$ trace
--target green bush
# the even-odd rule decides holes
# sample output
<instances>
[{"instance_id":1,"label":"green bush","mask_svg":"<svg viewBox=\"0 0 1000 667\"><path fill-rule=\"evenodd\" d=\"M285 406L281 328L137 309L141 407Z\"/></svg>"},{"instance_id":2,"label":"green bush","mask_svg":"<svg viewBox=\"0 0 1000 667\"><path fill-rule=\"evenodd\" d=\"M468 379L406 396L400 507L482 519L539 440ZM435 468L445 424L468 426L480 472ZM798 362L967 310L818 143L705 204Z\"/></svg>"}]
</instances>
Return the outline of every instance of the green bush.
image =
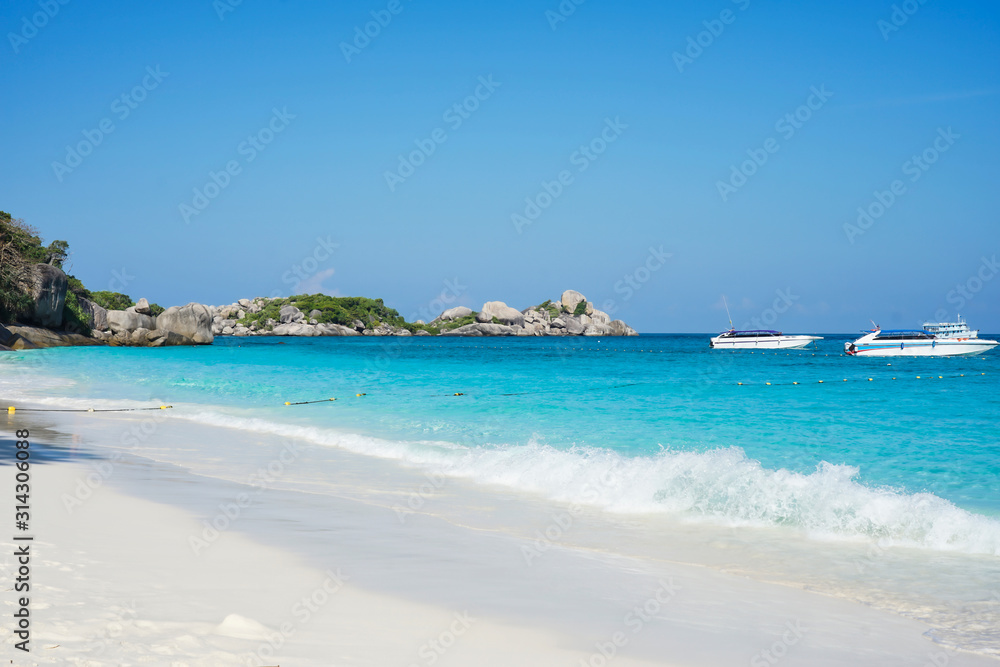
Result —
<instances>
[{"instance_id":1,"label":"green bush","mask_svg":"<svg viewBox=\"0 0 1000 667\"><path fill-rule=\"evenodd\" d=\"M317 310L321 313L315 318L320 323L330 323L353 327L354 320L360 320L367 327L374 327L383 323L402 328L406 323L396 310L386 307L381 299L372 299L364 297L333 297L321 294L299 295L267 302L259 313L247 313L238 323L248 326L252 323L257 323L258 327L264 328L268 319L280 320L280 310L282 306L291 305L296 307L308 317L311 311Z\"/></svg>"},{"instance_id":2,"label":"green bush","mask_svg":"<svg viewBox=\"0 0 1000 667\"><path fill-rule=\"evenodd\" d=\"M120 293L108 291L100 291L91 293L90 300L108 310L124 310L129 307L134 306L135 302L127 295Z\"/></svg>"},{"instance_id":3,"label":"green bush","mask_svg":"<svg viewBox=\"0 0 1000 667\"><path fill-rule=\"evenodd\" d=\"M72 291L67 291L63 314L64 330L90 337L92 330L88 316L83 311L79 303L78 297L76 293Z\"/></svg>"},{"instance_id":4,"label":"green bush","mask_svg":"<svg viewBox=\"0 0 1000 667\"><path fill-rule=\"evenodd\" d=\"M443 324L440 327L441 330L452 330L476 322L476 317L477 313L472 313L472 314L459 318Z\"/></svg>"},{"instance_id":5,"label":"green bush","mask_svg":"<svg viewBox=\"0 0 1000 667\"><path fill-rule=\"evenodd\" d=\"M156 317L164 312L166 309L158 304L154 303L149 305L151 317Z\"/></svg>"},{"instance_id":6,"label":"green bush","mask_svg":"<svg viewBox=\"0 0 1000 667\"><path fill-rule=\"evenodd\" d=\"M547 300L534 308L536 310L543 311L547 311L552 319L558 318L561 313L561 306L558 307L549 300Z\"/></svg>"},{"instance_id":7,"label":"green bush","mask_svg":"<svg viewBox=\"0 0 1000 667\"><path fill-rule=\"evenodd\" d=\"M588 305L586 301L582 301L577 304L574 310L573 315L578 316L586 314L587 306Z\"/></svg>"}]
</instances>

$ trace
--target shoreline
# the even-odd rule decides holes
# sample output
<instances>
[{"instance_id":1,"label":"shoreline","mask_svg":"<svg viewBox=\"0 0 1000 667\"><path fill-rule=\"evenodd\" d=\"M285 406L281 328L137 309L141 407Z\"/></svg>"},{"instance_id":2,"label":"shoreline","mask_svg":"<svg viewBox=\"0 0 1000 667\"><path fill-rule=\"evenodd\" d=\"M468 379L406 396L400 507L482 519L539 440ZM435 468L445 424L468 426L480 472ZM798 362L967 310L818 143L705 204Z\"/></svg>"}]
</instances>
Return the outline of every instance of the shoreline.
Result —
<instances>
[{"instance_id":1,"label":"shoreline","mask_svg":"<svg viewBox=\"0 0 1000 667\"><path fill-rule=\"evenodd\" d=\"M495 664L589 664L599 644L617 653L616 664L732 664L746 661L782 638L786 622L805 619L809 632L796 641L795 656L820 665L830 646L846 645L843 664L891 664L872 657L884 649L908 658L903 664L923 664L934 651L946 652L952 664L997 664L989 658L953 652L926 639L927 625L850 602L707 568L641 557L615 556L568 542L554 545L527 567L522 558L533 542L503 529L513 515L497 515L494 526L470 527L464 518L428 505L402 522L385 500L420 479L416 472L390 471L393 463L340 451L344 471L340 490L310 493L271 484L199 555L184 541L219 515L219 508L257 490L252 485L202 475L129 453L113 460L114 469L72 515L58 502L59 494L47 494L47 532L81 554L59 553L45 559L70 567L77 558L106 566L106 586L122 586L123 596L153 595L141 582L142 563L155 561L158 553L174 553L181 581L195 581L207 562L232 575L227 564L241 552L248 568L227 590L216 590L211 603L195 589L160 587L155 594L174 598L157 623L180 624L192 608L200 610L199 625L186 628L184 635L199 638L200 650L235 651L217 632L265 633L256 624L233 619L219 631L230 612L280 632L281 619L254 611L246 592L263 581L253 567L298 571L288 589L315 589L327 569L342 568L353 596L348 617L365 625L369 643L357 651L402 651L409 638L434 637L426 627L387 630L368 615L375 607L421 618L455 619L447 614L467 611L478 620L462 643L471 653L442 654L440 664L478 664L501 647L531 646L529 651ZM108 420L85 422L94 416L52 418L18 415L15 419L52 425L51 440L72 446L77 461L46 464L72 473L54 475L42 469L50 489L69 489L113 451L91 444L95 433L111 433ZM441 493L467 512L482 513L495 496L469 496L463 482L451 482ZM261 449L247 470L264 461L280 461L281 443L272 438L240 434L247 451ZM189 424L175 430L169 419L156 438L180 444L192 434L216 438L228 430ZM654 599L670 596L639 628L658 627L634 636L624 620L633 605ZM359 497L358 482L382 478L374 496ZM97 527L110 521L142 540L129 540ZM91 627L95 620L71 615L59 621L68 626ZM313 651L318 664L331 664L320 639ZM262 592L270 609L291 607L275 603L279 592ZM400 664L423 664L411 644L411 658L399 654ZM165 514L155 533L148 530L150 514ZM283 651L306 643L310 633L304 630ZM612 640L620 630L628 641L618 648ZM377 660L359 664L384 664L390 653L379 653ZM153 552L123 558L126 552L145 548ZM123 426L139 423L133 416L115 421ZM347 466L351 458L365 465ZM559 508L550 502L542 510Z\"/></svg>"}]
</instances>

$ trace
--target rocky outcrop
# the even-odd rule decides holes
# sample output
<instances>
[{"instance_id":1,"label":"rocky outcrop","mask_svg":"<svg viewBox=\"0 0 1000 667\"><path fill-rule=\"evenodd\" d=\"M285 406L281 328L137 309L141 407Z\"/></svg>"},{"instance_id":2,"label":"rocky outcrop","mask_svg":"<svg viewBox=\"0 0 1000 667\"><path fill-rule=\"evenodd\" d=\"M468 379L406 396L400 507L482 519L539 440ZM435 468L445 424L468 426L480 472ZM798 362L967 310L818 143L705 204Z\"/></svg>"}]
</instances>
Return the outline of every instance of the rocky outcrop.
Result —
<instances>
[{"instance_id":1,"label":"rocky outcrop","mask_svg":"<svg viewBox=\"0 0 1000 667\"><path fill-rule=\"evenodd\" d=\"M141 314L131 308L124 310L112 310L106 311L107 329L114 334L125 332L130 333L140 328L144 328L148 330L157 328L154 320L151 316Z\"/></svg>"},{"instance_id":2,"label":"rocky outcrop","mask_svg":"<svg viewBox=\"0 0 1000 667\"><path fill-rule=\"evenodd\" d=\"M148 300L140 299L137 305L123 310L107 310L85 299L79 299L82 311L91 321L92 331L90 340L115 346L161 347L165 346L207 344L213 342L212 323L212 313L207 306L195 303L171 307L156 317L151 316Z\"/></svg>"},{"instance_id":3,"label":"rocky outcrop","mask_svg":"<svg viewBox=\"0 0 1000 667\"><path fill-rule=\"evenodd\" d=\"M172 306L158 316L155 321L155 328L163 331L176 333L189 339L198 344L205 344L212 343L214 337L212 329L213 317L212 311L205 305L193 302L183 306Z\"/></svg>"},{"instance_id":4,"label":"rocky outcrop","mask_svg":"<svg viewBox=\"0 0 1000 667\"><path fill-rule=\"evenodd\" d=\"M439 322L441 321L448 322L472 315L474 313L469 307L459 306L444 310L433 322Z\"/></svg>"},{"instance_id":5,"label":"rocky outcrop","mask_svg":"<svg viewBox=\"0 0 1000 667\"><path fill-rule=\"evenodd\" d=\"M318 327L307 323L290 322L288 323L280 324L273 329L270 334L276 336L318 336L323 335Z\"/></svg>"},{"instance_id":6,"label":"rocky outcrop","mask_svg":"<svg viewBox=\"0 0 1000 667\"><path fill-rule=\"evenodd\" d=\"M487 302L476 318L476 323L449 330L442 331L440 335L455 336L515 335L520 336L629 336L639 335L631 327L619 320L612 320L608 314L595 308L582 293L567 289L558 300L547 302L518 312L501 302ZM444 315L452 311L446 311L433 322L438 324L448 319ZM579 310L581 314L574 314Z\"/></svg>"},{"instance_id":7,"label":"rocky outcrop","mask_svg":"<svg viewBox=\"0 0 1000 667\"><path fill-rule=\"evenodd\" d=\"M574 290L565 290L561 296L560 303L564 311L570 313L574 313L578 304L587 301L583 294Z\"/></svg>"},{"instance_id":8,"label":"rocky outcrop","mask_svg":"<svg viewBox=\"0 0 1000 667\"><path fill-rule=\"evenodd\" d=\"M37 264L31 267L30 276L30 295L33 301L33 309L32 322L42 327L49 328L58 328L62 326L68 280L66 274L57 267L46 264Z\"/></svg>"},{"instance_id":9,"label":"rocky outcrop","mask_svg":"<svg viewBox=\"0 0 1000 667\"><path fill-rule=\"evenodd\" d=\"M342 325L329 323L318 324L317 329L321 330L321 335L328 336L356 336L361 335L358 331L353 328Z\"/></svg>"},{"instance_id":10,"label":"rocky outcrop","mask_svg":"<svg viewBox=\"0 0 1000 667\"><path fill-rule=\"evenodd\" d=\"M633 336L638 335L637 332L621 320L614 320L610 323L611 335L624 336Z\"/></svg>"},{"instance_id":11,"label":"rocky outcrop","mask_svg":"<svg viewBox=\"0 0 1000 667\"><path fill-rule=\"evenodd\" d=\"M108 329L107 310L101 306L87 299L78 297L78 303L83 314L86 319L85 323L92 329L103 331Z\"/></svg>"},{"instance_id":12,"label":"rocky outcrop","mask_svg":"<svg viewBox=\"0 0 1000 667\"><path fill-rule=\"evenodd\" d=\"M476 317L477 322L482 323L489 323L495 320L501 324L523 326L524 322L524 315L515 309L500 301L492 301L484 303L481 310Z\"/></svg>"},{"instance_id":13,"label":"rocky outcrop","mask_svg":"<svg viewBox=\"0 0 1000 667\"><path fill-rule=\"evenodd\" d=\"M281 307L280 312L280 320L281 324L297 323L305 319L305 315L296 307L291 305L286 305Z\"/></svg>"},{"instance_id":14,"label":"rocky outcrop","mask_svg":"<svg viewBox=\"0 0 1000 667\"><path fill-rule=\"evenodd\" d=\"M0 350L7 351L29 349L33 349L38 346L2 325L0 325Z\"/></svg>"},{"instance_id":15,"label":"rocky outcrop","mask_svg":"<svg viewBox=\"0 0 1000 667\"><path fill-rule=\"evenodd\" d=\"M17 325L0 326L0 347L9 350L19 350L41 348L86 345L101 345L101 341L75 333L59 332L47 328Z\"/></svg>"},{"instance_id":16,"label":"rocky outcrop","mask_svg":"<svg viewBox=\"0 0 1000 667\"><path fill-rule=\"evenodd\" d=\"M516 335L515 327L491 323L485 323L477 322L450 330L442 331L439 335L446 336L509 336Z\"/></svg>"}]
</instances>

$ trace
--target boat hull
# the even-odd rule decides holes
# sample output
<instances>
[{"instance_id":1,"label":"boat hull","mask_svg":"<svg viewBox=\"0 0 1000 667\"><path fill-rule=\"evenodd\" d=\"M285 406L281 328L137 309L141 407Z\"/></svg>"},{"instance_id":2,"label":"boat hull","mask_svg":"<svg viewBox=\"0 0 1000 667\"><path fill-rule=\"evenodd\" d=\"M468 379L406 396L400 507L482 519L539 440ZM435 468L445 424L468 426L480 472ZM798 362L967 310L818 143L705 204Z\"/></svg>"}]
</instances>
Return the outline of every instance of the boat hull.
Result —
<instances>
[{"instance_id":1,"label":"boat hull","mask_svg":"<svg viewBox=\"0 0 1000 667\"><path fill-rule=\"evenodd\" d=\"M936 357L973 355L986 352L1000 344L996 341L974 338L969 340L951 339L936 339L932 341L920 341L896 343L864 342L846 343L845 352L852 356L877 357Z\"/></svg>"},{"instance_id":2,"label":"boat hull","mask_svg":"<svg viewBox=\"0 0 1000 667\"><path fill-rule=\"evenodd\" d=\"M821 340L821 337L811 336L784 336L776 337L770 337L727 339L723 337L715 337L711 339L711 347L717 349L790 349L806 347L815 340Z\"/></svg>"}]
</instances>

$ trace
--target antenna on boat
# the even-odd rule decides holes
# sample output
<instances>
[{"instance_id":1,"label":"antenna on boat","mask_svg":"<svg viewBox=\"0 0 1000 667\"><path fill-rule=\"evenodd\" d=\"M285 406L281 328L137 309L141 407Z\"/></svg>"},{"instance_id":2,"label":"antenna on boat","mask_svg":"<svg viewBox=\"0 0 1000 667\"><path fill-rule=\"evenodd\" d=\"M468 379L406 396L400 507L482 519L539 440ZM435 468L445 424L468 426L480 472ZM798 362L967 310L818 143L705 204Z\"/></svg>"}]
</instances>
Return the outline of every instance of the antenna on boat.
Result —
<instances>
[{"instance_id":1,"label":"antenna on boat","mask_svg":"<svg viewBox=\"0 0 1000 667\"><path fill-rule=\"evenodd\" d=\"M734 329L733 324L731 317L731 315L728 308L728 304L725 295L723 295L724 302L727 313L728 319L729 317L730 329Z\"/></svg>"}]
</instances>

